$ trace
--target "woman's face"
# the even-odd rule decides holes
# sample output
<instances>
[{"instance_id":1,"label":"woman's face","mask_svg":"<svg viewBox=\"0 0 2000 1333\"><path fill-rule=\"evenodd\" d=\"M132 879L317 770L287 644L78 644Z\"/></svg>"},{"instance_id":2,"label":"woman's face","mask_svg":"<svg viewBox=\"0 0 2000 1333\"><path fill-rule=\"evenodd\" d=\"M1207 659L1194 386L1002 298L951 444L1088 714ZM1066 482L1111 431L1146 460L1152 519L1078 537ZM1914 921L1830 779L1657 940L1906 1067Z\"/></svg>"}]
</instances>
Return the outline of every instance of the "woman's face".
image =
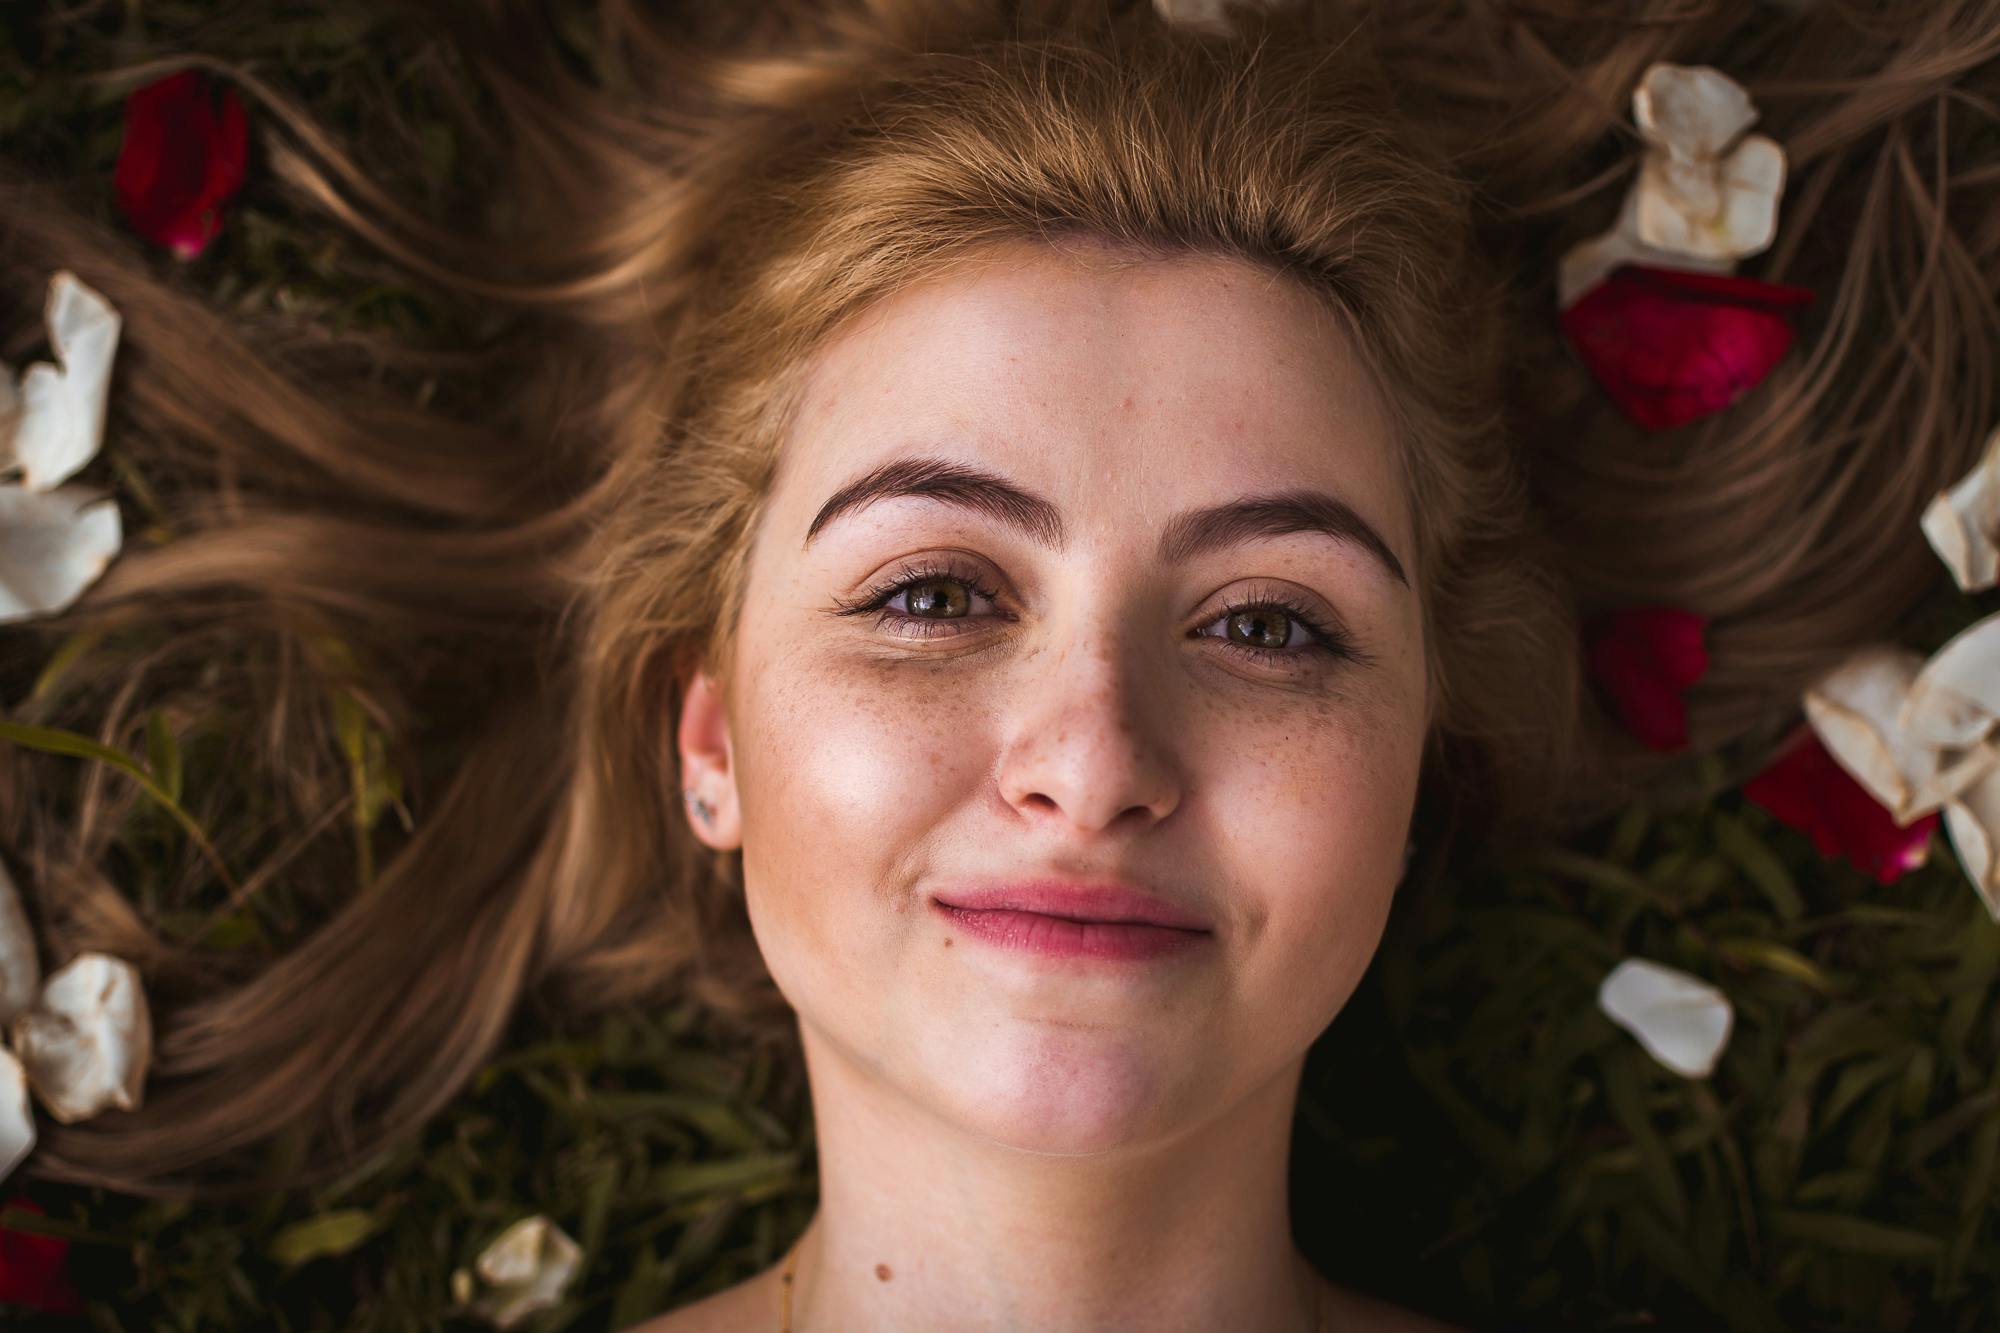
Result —
<instances>
[{"instance_id":1,"label":"woman's face","mask_svg":"<svg viewBox=\"0 0 2000 1333\"><path fill-rule=\"evenodd\" d=\"M748 915L769 970L817 1045L968 1131L1031 1151L1085 1154L1140 1143L1218 1114L1297 1061L1350 995L1378 943L1400 872L1429 714L1413 538L1385 412L1343 334L1304 292L1243 262L1208 257L1116 266L1022 245L995 252L1001 263L909 288L847 324L819 352L753 544L727 706L704 676L692 681L678 731L685 779L718 813L695 831L715 847L741 847ZM974 888L1045 879L1123 882L1197 916L1210 930L1149 959L1057 957L994 943L936 906ZM983 480L837 505L857 482L920 458ZM1185 515L1280 495L1296 503L1204 522ZM876 610L836 615L914 571L919 577ZM1318 645L1309 623L1355 655Z\"/></svg>"}]
</instances>

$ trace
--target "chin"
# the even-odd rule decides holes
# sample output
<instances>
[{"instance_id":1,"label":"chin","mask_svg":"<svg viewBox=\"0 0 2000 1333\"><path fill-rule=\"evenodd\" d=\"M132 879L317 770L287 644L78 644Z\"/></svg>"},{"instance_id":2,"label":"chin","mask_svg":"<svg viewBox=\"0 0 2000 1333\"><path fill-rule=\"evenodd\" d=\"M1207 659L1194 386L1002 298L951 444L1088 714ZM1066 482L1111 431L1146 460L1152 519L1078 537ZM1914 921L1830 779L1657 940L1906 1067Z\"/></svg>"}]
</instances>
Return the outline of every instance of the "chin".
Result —
<instances>
[{"instance_id":1,"label":"chin","mask_svg":"<svg viewBox=\"0 0 2000 1333\"><path fill-rule=\"evenodd\" d=\"M971 1132L1019 1151L1064 1156L1098 1155L1140 1145L1171 1135L1182 1124L1177 1109L1194 1116L1187 1094L1191 1072L1183 1052L1149 1047L1105 1029L1047 1023L1017 1023L1006 1037L993 1032L977 1047L960 1041L944 1054L953 1064L939 1072L956 1106L945 1112Z\"/></svg>"}]
</instances>

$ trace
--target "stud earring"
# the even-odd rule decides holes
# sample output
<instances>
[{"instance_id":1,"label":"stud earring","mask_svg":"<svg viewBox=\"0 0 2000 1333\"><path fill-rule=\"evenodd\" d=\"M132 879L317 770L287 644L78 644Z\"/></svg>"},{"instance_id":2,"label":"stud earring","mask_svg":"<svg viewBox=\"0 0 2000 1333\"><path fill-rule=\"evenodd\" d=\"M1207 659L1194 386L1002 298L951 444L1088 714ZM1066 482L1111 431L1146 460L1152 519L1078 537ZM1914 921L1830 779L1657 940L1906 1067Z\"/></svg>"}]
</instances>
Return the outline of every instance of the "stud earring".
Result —
<instances>
[{"instance_id":1,"label":"stud earring","mask_svg":"<svg viewBox=\"0 0 2000 1333\"><path fill-rule=\"evenodd\" d=\"M704 824L710 824L713 819L713 812L711 807L691 789L682 791L684 797Z\"/></svg>"}]
</instances>

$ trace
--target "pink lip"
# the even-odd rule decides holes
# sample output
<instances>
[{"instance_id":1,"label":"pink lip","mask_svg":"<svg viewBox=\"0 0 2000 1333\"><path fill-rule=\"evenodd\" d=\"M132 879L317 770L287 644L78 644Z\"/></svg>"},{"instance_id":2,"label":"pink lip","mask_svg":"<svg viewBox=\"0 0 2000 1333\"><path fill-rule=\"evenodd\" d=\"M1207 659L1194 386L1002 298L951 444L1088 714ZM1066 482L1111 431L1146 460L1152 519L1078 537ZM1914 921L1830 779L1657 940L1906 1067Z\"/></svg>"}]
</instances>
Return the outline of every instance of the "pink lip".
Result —
<instances>
[{"instance_id":1,"label":"pink lip","mask_svg":"<svg viewBox=\"0 0 2000 1333\"><path fill-rule=\"evenodd\" d=\"M1046 880L981 888L952 889L933 898L935 908L949 921L987 942L1049 956L1079 958L1144 960L1175 954L1212 936L1203 919L1117 884L1073 884Z\"/></svg>"},{"instance_id":2,"label":"pink lip","mask_svg":"<svg viewBox=\"0 0 2000 1333\"><path fill-rule=\"evenodd\" d=\"M936 909L967 932L989 942L1046 956L1108 960L1145 960L1171 955L1212 937L1208 932L1137 923L1085 922L1031 912L1002 909L969 911L936 901Z\"/></svg>"},{"instance_id":3,"label":"pink lip","mask_svg":"<svg viewBox=\"0 0 2000 1333\"><path fill-rule=\"evenodd\" d=\"M1008 910L1065 918L1075 922L1148 924L1192 931L1209 931L1212 927L1207 919L1123 884L1108 882L1085 883L1046 879L1010 883L952 887L933 895L941 905L975 911Z\"/></svg>"}]
</instances>

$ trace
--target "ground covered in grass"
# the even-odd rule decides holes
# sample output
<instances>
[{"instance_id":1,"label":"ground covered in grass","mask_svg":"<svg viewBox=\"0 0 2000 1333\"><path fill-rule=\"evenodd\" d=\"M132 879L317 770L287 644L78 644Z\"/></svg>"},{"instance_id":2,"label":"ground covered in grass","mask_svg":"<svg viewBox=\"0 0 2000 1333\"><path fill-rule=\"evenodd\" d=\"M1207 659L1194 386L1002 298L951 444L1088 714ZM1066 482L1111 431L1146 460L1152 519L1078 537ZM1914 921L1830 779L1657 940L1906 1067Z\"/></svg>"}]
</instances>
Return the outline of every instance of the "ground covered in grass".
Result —
<instances>
[{"instance_id":1,"label":"ground covered in grass","mask_svg":"<svg viewBox=\"0 0 2000 1333\"><path fill-rule=\"evenodd\" d=\"M2000 934L1941 839L1929 865L1887 887L1836 861L1729 788L1691 808L1634 808L1556 849L1418 878L1364 987L1312 1054L1298 1133L1294 1197L1301 1239L1329 1274L1487 1328L1990 1329L2000 1325ZM774 1261L809 1218L815 1193L810 1114L769 1065L716 1043L691 1009L627 1014L577 1030L525 1015L507 1049L427 1131L329 1188L242 1205L170 1206L14 1177L48 1212L6 1211L0 1225L68 1240L67 1262L100 1329L410 1329L481 1326L455 1309L450 1277L513 1220L542 1212L581 1243L585 1264L564 1300L523 1327L608 1331L732 1283ZM73 2L0 11L0 153L62 177L115 224L110 185L131 79L91 82L84 75L181 50L199 32L212 54L250 62L336 128L360 129L389 100L427 127L396 186L431 204L464 190L453 126L424 89L425 51L395 40L365 11L331 3L235 7L252 18L216 30L207 4ZM408 333L441 319L331 227L280 199L253 162L217 242L180 273L220 305ZM1735 1032L1713 1077L1694 1081L1664 1068L1595 1006L1597 984L1622 957L1648 957L1714 981L1735 1006ZM0 651L0 709L26 720L53 663ZM1918 649L1928 650L1980 612L1941 575ZM190 788L213 781L195 747L164 754L139 736L133 761ZM121 851L137 867L168 855L167 823L140 805ZM10 1328L78 1328L77 1320L10 1310Z\"/></svg>"}]
</instances>

